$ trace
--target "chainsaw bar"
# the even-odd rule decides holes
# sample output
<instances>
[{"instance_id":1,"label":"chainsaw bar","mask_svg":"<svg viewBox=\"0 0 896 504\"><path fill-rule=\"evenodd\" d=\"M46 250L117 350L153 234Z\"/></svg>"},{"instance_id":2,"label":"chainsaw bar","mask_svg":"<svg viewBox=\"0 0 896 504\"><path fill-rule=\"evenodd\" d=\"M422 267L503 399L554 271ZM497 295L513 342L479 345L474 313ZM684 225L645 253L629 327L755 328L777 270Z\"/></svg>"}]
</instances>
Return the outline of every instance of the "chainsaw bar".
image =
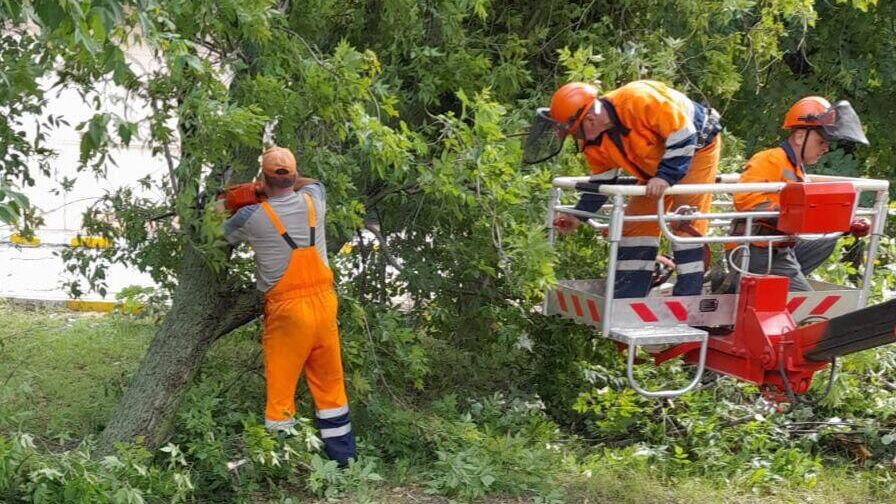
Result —
<instances>
[{"instance_id":1,"label":"chainsaw bar","mask_svg":"<svg viewBox=\"0 0 896 504\"><path fill-rule=\"evenodd\" d=\"M889 344L896 342L896 298L889 301L830 319L822 337L815 346L804 354L807 359L818 362L829 361L833 358Z\"/></svg>"}]
</instances>

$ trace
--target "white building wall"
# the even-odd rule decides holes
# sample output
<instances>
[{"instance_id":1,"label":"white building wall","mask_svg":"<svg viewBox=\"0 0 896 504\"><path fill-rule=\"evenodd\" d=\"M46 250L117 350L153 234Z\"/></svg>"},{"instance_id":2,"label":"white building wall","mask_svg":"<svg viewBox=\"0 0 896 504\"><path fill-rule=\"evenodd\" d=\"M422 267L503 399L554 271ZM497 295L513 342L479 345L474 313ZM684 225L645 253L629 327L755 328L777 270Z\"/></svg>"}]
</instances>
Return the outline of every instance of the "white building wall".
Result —
<instances>
[{"instance_id":1,"label":"white building wall","mask_svg":"<svg viewBox=\"0 0 896 504\"><path fill-rule=\"evenodd\" d=\"M58 253L81 229L83 212L106 193L125 186L136 186L137 181L145 176L160 177L168 170L164 159L152 157L140 138L134 138L129 148L111 151L117 166L108 163L106 176L97 176L89 169L78 172L80 149L80 133L74 127L94 115L93 103L84 103L77 91L67 90L60 92L52 90L47 93L48 104L47 111L68 121L71 126L62 126L50 132L47 145L58 153L51 163L51 175L47 177L40 174L35 163L31 171L36 183L33 187L21 188L34 206L41 210L45 223L36 233L42 244L35 248L18 247L8 241L13 231L7 226L0 226L0 298L20 298L50 300L66 299L68 295L61 285L70 278ZM129 97L125 100L124 91L110 84L103 91L103 112L126 114L132 121L148 115L148 105ZM107 276L109 292L105 299L114 299L114 294L129 285L152 285L151 278L137 271L119 266L113 266ZM128 52L129 61L138 73L143 73L154 64L148 51L140 48ZM77 180L71 190L62 192L60 183L65 177ZM161 193L146 193L147 198L162 199ZM90 293L85 299L103 299L97 293ZM37 121L27 124L33 134ZM51 83L46 81L43 88L48 89Z\"/></svg>"}]
</instances>

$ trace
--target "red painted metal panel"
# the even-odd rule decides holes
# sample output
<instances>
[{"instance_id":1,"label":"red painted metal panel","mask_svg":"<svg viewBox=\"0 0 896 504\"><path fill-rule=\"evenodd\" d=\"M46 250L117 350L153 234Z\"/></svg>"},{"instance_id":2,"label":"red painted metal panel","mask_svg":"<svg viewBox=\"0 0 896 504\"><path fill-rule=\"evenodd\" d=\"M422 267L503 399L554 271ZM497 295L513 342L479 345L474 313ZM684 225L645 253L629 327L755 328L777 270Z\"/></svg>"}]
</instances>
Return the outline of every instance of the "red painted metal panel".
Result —
<instances>
[{"instance_id":1,"label":"red painted metal panel","mask_svg":"<svg viewBox=\"0 0 896 504\"><path fill-rule=\"evenodd\" d=\"M788 183L780 194L780 214L777 224L779 230L787 234L844 232L849 231L856 193L851 182L827 182L825 183Z\"/></svg>"}]
</instances>

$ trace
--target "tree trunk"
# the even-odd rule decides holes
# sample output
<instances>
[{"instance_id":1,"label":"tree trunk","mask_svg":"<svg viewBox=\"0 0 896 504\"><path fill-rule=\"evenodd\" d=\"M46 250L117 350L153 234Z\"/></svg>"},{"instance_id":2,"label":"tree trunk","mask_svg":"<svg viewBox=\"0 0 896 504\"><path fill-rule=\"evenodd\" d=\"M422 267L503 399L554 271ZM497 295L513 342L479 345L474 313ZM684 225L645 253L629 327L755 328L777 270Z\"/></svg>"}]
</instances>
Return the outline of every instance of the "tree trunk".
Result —
<instances>
[{"instance_id":1,"label":"tree trunk","mask_svg":"<svg viewBox=\"0 0 896 504\"><path fill-rule=\"evenodd\" d=\"M228 290L221 281L205 264L201 254L186 242L178 286L172 299L172 308L157 331L144 358L100 437L99 453L110 453L117 442L131 442L142 436L145 446L151 449L159 447L170 437L175 418L184 393L198 370L208 349L215 340L259 316L262 308L262 297L253 288L235 292Z\"/></svg>"}]
</instances>

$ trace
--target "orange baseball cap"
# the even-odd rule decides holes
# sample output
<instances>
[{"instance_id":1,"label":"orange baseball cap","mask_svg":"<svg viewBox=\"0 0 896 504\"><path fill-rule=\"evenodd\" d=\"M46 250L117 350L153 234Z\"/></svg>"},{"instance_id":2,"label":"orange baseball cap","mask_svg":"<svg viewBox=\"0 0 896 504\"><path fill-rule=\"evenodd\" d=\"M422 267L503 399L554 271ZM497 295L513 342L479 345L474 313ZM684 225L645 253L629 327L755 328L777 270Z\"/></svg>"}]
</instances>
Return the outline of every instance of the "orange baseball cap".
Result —
<instances>
[{"instance_id":1,"label":"orange baseball cap","mask_svg":"<svg viewBox=\"0 0 896 504\"><path fill-rule=\"evenodd\" d=\"M262 153L262 171L264 175L274 177L297 174L296 162L294 157L290 150L280 147L271 147Z\"/></svg>"}]
</instances>

